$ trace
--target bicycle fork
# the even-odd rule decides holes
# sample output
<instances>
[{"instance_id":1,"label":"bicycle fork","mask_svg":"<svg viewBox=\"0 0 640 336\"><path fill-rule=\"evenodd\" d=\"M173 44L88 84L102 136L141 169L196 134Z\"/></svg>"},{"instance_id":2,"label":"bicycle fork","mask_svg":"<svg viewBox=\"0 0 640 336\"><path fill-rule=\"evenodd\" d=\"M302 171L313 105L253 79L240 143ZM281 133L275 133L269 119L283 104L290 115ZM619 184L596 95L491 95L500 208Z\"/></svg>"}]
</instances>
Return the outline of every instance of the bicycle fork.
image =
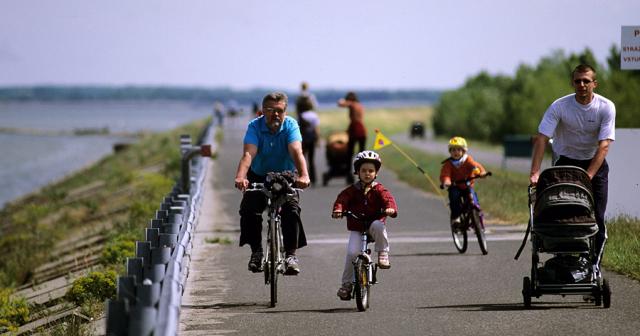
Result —
<instances>
[{"instance_id":1,"label":"bicycle fork","mask_svg":"<svg viewBox=\"0 0 640 336\"><path fill-rule=\"evenodd\" d=\"M368 241L366 232L363 232L361 236L361 251L359 255L355 257L353 261L354 271L354 284L357 280L357 264L359 260L363 260L363 263L366 265L368 278L370 284L374 284L377 283L377 268L372 259L371 254L371 249L368 248Z\"/></svg>"}]
</instances>

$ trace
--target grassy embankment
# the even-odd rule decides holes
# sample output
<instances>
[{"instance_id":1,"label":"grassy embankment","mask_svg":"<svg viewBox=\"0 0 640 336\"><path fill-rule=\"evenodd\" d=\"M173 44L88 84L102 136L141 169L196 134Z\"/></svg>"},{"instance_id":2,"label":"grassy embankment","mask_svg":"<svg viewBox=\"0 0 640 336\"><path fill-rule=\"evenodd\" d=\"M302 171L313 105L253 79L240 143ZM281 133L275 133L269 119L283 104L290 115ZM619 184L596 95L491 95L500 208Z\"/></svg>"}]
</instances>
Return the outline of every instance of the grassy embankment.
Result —
<instances>
[{"instance_id":1,"label":"grassy embankment","mask_svg":"<svg viewBox=\"0 0 640 336\"><path fill-rule=\"evenodd\" d=\"M0 211L0 279L0 313L0 330L16 326L29 321L29 307L19 300L10 301L7 296L15 286L34 282L34 273L38 267L56 257L55 250L75 236L77 241L81 241L85 235L99 235L105 237L99 266L92 268L104 273L94 275L84 282L89 283L98 278L106 282L106 286L115 286L112 281L116 273L124 273L124 258L134 255L135 240L144 240L144 228L157 210L164 196L169 193L179 176L180 170L179 135L189 133L195 142L208 120L202 120L171 131L158 134L143 134L137 142L124 151L110 155L91 166L10 204ZM90 315L100 314L105 299L89 292L93 290L79 283L67 294L66 299L80 305L87 304L83 313ZM107 294L115 294L115 287Z\"/></svg>"},{"instance_id":2,"label":"grassy embankment","mask_svg":"<svg viewBox=\"0 0 640 336\"><path fill-rule=\"evenodd\" d=\"M493 173L492 177L478 182L476 186L488 223L527 223L529 219L527 194L528 178L527 174L502 170L498 167L487 166ZM629 276L640 281L640 220L636 218L617 218L607 223L609 238L603 263L606 268ZM427 128L431 126L432 107L408 107L406 108L391 108L371 109L366 111L365 120L369 132L368 143L370 147L375 136L374 129L378 128L387 136L408 131L411 121L422 121ZM384 167L393 170L400 179L415 187L437 194L441 190L435 190L424 176L397 150L390 145L379 150L384 162ZM448 153L432 154L408 146L396 144L417 162L437 185L441 162ZM332 109L320 112L321 124L321 131L324 136L333 131L346 129L348 122L346 109ZM475 144L471 144L485 149L500 151L500 147L489 144ZM449 211L443 207L443 211Z\"/></svg>"}]
</instances>

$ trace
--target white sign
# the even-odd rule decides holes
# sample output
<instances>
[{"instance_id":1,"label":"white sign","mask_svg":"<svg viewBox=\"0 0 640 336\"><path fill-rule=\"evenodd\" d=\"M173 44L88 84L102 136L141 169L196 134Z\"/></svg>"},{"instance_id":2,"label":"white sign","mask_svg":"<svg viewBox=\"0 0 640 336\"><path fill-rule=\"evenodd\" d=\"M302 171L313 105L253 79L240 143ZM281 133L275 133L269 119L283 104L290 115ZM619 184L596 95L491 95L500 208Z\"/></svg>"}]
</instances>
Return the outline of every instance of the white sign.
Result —
<instances>
[{"instance_id":1,"label":"white sign","mask_svg":"<svg viewBox=\"0 0 640 336\"><path fill-rule=\"evenodd\" d=\"M640 69L640 26L622 26L621 35L621 69L630 70L635 70Z\"/></svg>"},{"instance_id":2,"label":"white sign","mask_svg":"<svg viewBox=\"0 0 640 336\"><path fill-rule=\"evenodd\" d=\"M609 174L608 197L608 202L605 217L609 219L621 216L626 216L640 219L640 208L637 201L640 197L640 177L637 172L637 168L640 167L640 156L629 154L637 151L638 143L640 143L640 129L626 129L616 128L615 133L616 139L610 146L606 159L609 165L610 170Z\"/></svg>"}]
</instances>

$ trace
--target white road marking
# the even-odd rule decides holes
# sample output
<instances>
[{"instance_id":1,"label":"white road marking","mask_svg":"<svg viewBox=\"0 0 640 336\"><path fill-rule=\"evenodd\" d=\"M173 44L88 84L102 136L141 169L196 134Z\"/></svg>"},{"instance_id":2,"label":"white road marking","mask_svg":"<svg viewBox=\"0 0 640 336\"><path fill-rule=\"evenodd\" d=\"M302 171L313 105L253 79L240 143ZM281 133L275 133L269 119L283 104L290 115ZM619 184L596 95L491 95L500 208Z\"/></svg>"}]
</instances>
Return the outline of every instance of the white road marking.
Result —
<instances>
[{"instance_id":1,"label":"white road marking","mask_svg":"<svg viewBox=\"0 0 640 336\"><path fill-rule=\"evenodd\" d=\"M405 243L423 243L446 242L452 242L452 236L390 236L389 239L392 244ZM522 241L525 233L507 233L509 234L487 235L487 241ZM309 239L308 244L347 244L347 238L320 238L318 239ZM468 237L470 241L477 241L474 234L470 232Z\"/></svg>"}]
</instances>

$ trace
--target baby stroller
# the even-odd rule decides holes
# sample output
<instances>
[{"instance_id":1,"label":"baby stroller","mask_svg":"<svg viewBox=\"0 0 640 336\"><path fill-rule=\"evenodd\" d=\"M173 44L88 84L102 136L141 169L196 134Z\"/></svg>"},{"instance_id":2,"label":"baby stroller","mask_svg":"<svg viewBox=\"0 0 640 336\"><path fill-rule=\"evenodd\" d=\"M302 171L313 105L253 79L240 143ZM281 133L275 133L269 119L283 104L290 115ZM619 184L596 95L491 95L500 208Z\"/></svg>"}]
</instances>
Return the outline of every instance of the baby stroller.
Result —
<instances>
[{"instance_id":1,"label":"baby stroller","mask_svg":"<svg viewBox=\"0 0 640 336\"><path fill-rule=\"evenodd\" d=\"M594 204L590 178L582 168L571 166L556 166L545 170L540 174L537 186L529 186L529 202L530 220L524 240L515 258L517 259L525 246L528 235L531 231L532 258L531 277L524 277L522 293L525 307L531 307L531 298L548 294L563 295L583 295L587 300L592 298L596 306L602 306L609 309L611 292L607 280L602 277L597 265L593 262L596 258L595 251L595 236L598 230L594 214ZM538 253L552 254L552 257L542 262Z\"/></svg>"},{"instance_id":2,"label":"baby stroller","mask_svg":"<svg viewBox=\"0 0 640 336\"><path fill-rule=\"evenodd\" d=\"M348 136L347 132L334 132L329 135L326 140L326 148L325 150L327 163L329 167L327 172L323 173L322 180L323 187L327 185L329 180L333 177L342 176L346 176L346 174L350 173L350 167L347 156L348 156Z\"/></svg>"}]
</instances>

